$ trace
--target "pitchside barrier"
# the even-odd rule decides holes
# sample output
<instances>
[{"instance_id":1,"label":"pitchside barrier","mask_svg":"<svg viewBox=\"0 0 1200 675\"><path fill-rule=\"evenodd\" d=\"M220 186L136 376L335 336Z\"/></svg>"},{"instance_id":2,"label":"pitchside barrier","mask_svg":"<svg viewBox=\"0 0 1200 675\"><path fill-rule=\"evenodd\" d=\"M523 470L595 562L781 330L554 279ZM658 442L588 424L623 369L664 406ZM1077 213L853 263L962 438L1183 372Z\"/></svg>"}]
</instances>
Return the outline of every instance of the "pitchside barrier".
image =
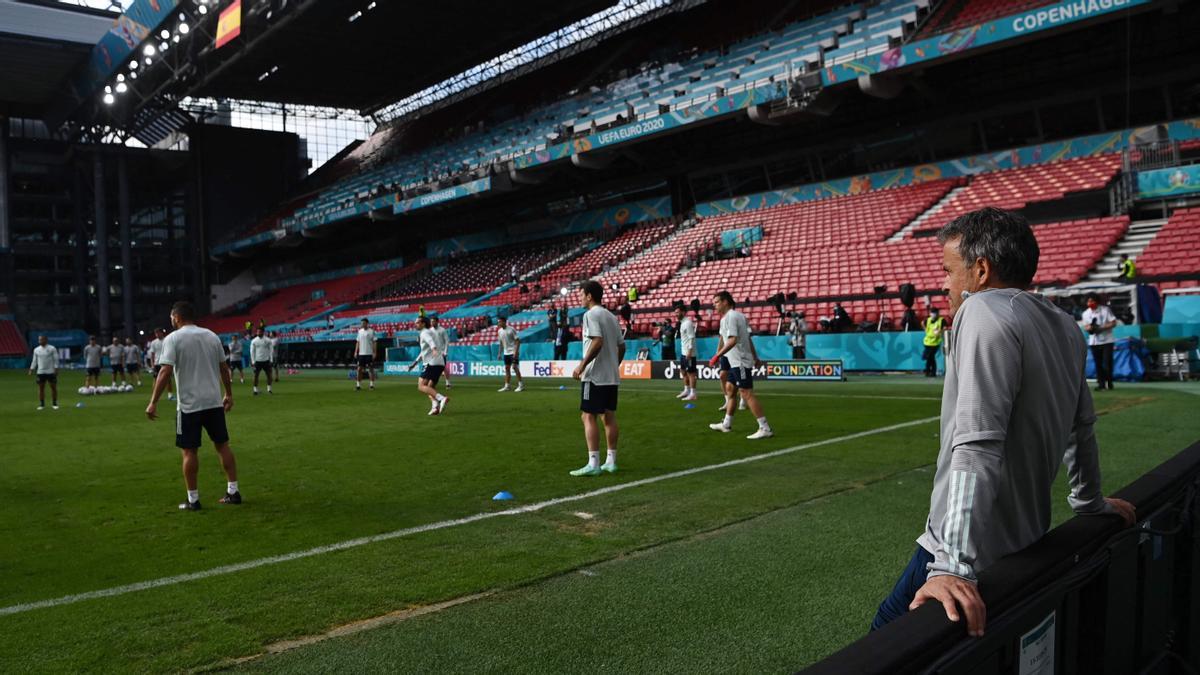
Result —
<instances>
[{"instance_id":1,"label":"pitchside barrier","mask_svg":"<svg viewBox=\"0 0 1200 675\"><path fill-rule=\"evenodd\" d=\"M1200 476L1200 443L1195 443L1115 494L1137 506L1138 524L1124 529L1117 517L1076 517L1049 532L1041 541L994 564L979 575L979 588L987 607L987 623L983 638L966 637L964 623L950 623L940 603L930 602L803 671L812 675L924 673L1101 674L1196 672L1200 669L1200 541L1195 524L1200 506L1194 500ZM891 589L881 586L877 591L881 600ZM864 634L872 617L862 616Z\"/></svg>"},{"instance_id":2,"label":"pitchside barrier","mask_svg":"<svg viewBox=\"0 0 1200 675\"><path fill-rule=\"evenodd\" d=\"M845 381L842 361L835 359L823 360L792 360L770 361L752 370L756 380L812 381ZM621 380L682 380L682 374L677 361L626 360L621 363ZM518 365L521 375L528 378L571 378L576 367L580 364L580 360L521 360ZM505 375L503 361L449 361L445 369L451 377L476 376L496 377ZM408 371L409 362L387 361L382 372L389 375L419 375L421 367ZM704 380L719 380L719 369L703 363L698 365L698 378Z\"/></svg>"}]
</instances>

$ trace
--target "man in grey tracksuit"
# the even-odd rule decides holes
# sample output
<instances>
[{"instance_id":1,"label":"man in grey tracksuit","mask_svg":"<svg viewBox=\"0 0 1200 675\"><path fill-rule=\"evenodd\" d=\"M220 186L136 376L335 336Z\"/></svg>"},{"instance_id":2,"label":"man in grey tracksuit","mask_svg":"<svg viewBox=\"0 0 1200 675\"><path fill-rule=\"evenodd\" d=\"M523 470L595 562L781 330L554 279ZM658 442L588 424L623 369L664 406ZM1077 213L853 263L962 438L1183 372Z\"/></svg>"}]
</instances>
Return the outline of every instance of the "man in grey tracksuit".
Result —
<instances>
[{"instance_id":1,"label":"man in grey tracksuit","mask_svg":"<svg viewBox=\"0 0 1200 675\"><path fill-rule=\"evenodd\" d=\"M882 602L871 628L877 628L927 601L941 601L951 621L958 621L960 606L971 635L982 636L986 618L985 606L976 589L976 575L1000 558L1029 546L1048 532L1051 515L1051 487L1061 463L1067 463L1071 507L1079 515L1119 515L1130 525L1135 517L1132 504L1102 496L1097 443L1093 431L1095 415L1084 372L1087 348L1074 319L1040 296L1025 291L1037 269L1038 247L1030 226L1021 216L989 207L953 220L939 232L954 327L947 339L946 373L941 412L941 443L928 519L912 559L890 596Z\"/></svg>"}]
</instances>

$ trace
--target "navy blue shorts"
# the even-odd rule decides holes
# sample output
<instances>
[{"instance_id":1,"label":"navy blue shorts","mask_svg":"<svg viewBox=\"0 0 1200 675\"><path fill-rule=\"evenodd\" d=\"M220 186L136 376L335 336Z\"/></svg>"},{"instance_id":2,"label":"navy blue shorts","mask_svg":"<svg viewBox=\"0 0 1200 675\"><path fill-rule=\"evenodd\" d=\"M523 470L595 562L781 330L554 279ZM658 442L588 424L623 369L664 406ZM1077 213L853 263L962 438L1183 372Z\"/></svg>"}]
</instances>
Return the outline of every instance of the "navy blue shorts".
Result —
<instances>
[{"instance_id":1,"label":"navy blue shorts","mask_svg":"<svg viewBox=\"0 0 1200 675\"><path fill-rule=\"evenodd\" d=\"M374 357L370 355L359 355L357 358L357 363L359 367L364 368L368 368L373 365Z\"/></svg>"},{"instance_id":2,"label":"navy blue shorts","mask_svg":"<svg viewBox=\"0 0 1200 675\"><path fill-rule=\"evenodd\" d=\"M590 382L582 382L580 410L585 413L598 414L616 410L618 399L618 385L596 385Z\"/></svg>"},{"instance_id":3,"label":"navy blue shorts","mask_svg":"<svg viewBox=\"0 0 1200 675\"><path fill-rule=\"evenodd\" d=\"M130 373L134 373L138 372L139 368L138 364L132 363L125 366L126 372Z\"/></svg>"},{"instance_id":4,"label":"navy blue shorts","mask_svg":"<svg viewBox=\"0 0 1200 675\"><path fill-rule=\"evenodd\" d=\"M125 371L123 365L112 365L111 370L112 374L123 374Z\"/></svg>"},{"instance_id":5,"label":"navy blue shorts","mask_svg":"<svg viewBox=\"0 0 1200 675\"><path fill-rule=\"evenodd\" d=\"M48 382L52 384L57 384L57 374L42 374L38 373L37 376L37 381L40 385Z\"/></svg>"},{"instance_id":6,"label":"navy blue shorts","mask_svg":"<svg viewBox=\"0 0 1200 675\"><path fill-rule=\"evenodd\" d=\"M189 413L177 412L176 446L180 449L197 449L201 443L201 430L206 431L211 441L215 444L228 443L229 437L223 408L213 408Z\"/></svg>"},{"instance_id":7,"label":"navy blue shorts","mask_svg":"<svg viewBox=\"0 0 1200 675\"><path fill-rule=\"evenodd\" d=\"M679 366L682 372L687 373L694 374L698 373L697 359L693 356L683 356L679 361Z\"/></svg>"},{"instance_id":8,"label":"navy blue shorts","mask_svg":"<svg viewBox=\"0 0 1200 675\"><path fill-rule=\"evenodd\" d=\"M503 361L505 366L517 366L519 363L519 356L515 355L503 355Z\"/></svg>"},{"instance_id":9,"label":"navy blue shorts","mask_svg":"<svg viewBox=\"0 0 1200 675\"><path fill-rule=\"evenodd\" d=\"M731 370L731 365L727 357L722 356L719 361L719 370L727 372Z\"/></svg>"},{"instance_id":10,"label":"navy blue shorts","mask_svg":"<svg viewBox=\"0 0 1200 675\"><path fill-rule=\"evenodd\" d=\"M739 389L744 389L748 390L753 389L753 369L746 367L732 367L729 372L727 381Z\"/></svg>"},{"instance_id":11,"label":"navy blue shorts","mask_svg":"<svg viewBox=\"0 0 1200 675\"><path fill-rule=\"evenodd\" d=\"M444 371L444 366L436 365L426 365L423 370L420 378L428 381L433 385L437 384Z\"/></svg>"},{"instance_id":12,"label":"navy blue shorts","mask_svg":"<svg viewBox=\"0 0 1200 675\"><path fill-rule=\"evenodd\" d=\"M243 370L242 362L240 358L235 357L229 361L229 366L231 370L235 369L241 371Z\"/></svg>"},{"instance_id":13,"label":"navy blue shorts","mask_svg":"<svg viewBox=\"0 0 1200 675\"><path fill-rule=\"evenodd\" d=\"M272 368L272 364L268 361L260 361L258 362L254 362L254 368L255 376L262 372L266 372L270 375Z\"/></svg>"},{"instance_id":14,"label":"navy blue shorts","mask_svg":"<svg viewBox=\"0 0 1200 675\"><path fill-rule=\"evenodd\" d=\"M87 367L87 376L98 376L100 372L100 367Z\"/></svg>"},{"instance_id":15,"label":"navy blue shorts","mask_svg":"<svg viewBox=\"0 0 1200 675\"><path fill-rule=\"evenodd\" d=\"M907 566L896 583L890 595L880 603L870 629L876 630L906 613L916 594L925 583L928 575L927 564L934 562L934 556L918 545Z\"/></svg>"}]
</instances>

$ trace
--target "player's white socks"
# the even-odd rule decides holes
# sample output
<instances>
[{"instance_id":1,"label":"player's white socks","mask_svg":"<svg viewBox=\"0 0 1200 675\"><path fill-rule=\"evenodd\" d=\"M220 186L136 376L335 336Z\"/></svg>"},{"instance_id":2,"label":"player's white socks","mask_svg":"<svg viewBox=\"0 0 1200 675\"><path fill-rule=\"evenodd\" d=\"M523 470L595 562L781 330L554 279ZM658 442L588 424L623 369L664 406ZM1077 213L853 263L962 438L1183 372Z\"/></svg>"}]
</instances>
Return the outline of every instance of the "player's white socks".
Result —
<instances>
[{"instance_id":1,"label":"player's white socks","mask_svg":"<svg viewBox=\"0 0 1200 675\"><path fill-rule=\"evenodd\" d=\"M273 386L269 385L267 387L267 392L269 393L273 393L272 391L272 387Z\"/></svg>"},{"instance_id":2,"label":"player's white socks","mask_svg":"<svg viewBox=\"0 0 1200 675\"><path fill-rule=\"evenodd\" d=\"M769 431L770 429L766 416L758 417L757 420L760 430Z\"/></svg>"},{"instance_id":3,"label":"player's white socks","mask_svg":"<svg viewBox=\"0 0 1200 675\"><path fill-rule=\"evenodd\" d=\"M616 460L617 450L610 448L607 451L606 464L615 464Z\"/></svg>"},{"instance_id":4,"label":"player's white socks","mask_svg":"<svg viewBox=\"0 0 1200 675\"><path fill-rule=\"evenodd\" d=\"M259 393L259 390L257 386L255 386L253 387L253 391L255 394Z\"/></svg>"},{"instance_id":5,"label":"player's white socks","mask_svg":"<svg viewBox=\"0 0 1200 675\"><path fill-rule=\"evenodd\" d=\"M187 490L187 495L189 503L195 503L199 501L199 490Z\"/></svg>"},{"instance_id":6,"label":"player's white socks","mask_svg":"<svg viewBox=\"0 0 1200 675\"><path fill-rule=\"evenodd\" d=\"M588 464L589 468L596 468L600 466L600 455L599 451L589 451L589 460Z\"/></svg>"},{"instance_id":7,"label":"player's white socks","mask_svg":"<svg viewBox=\"0 0 1200 675\"><path fill-rule=\"evenodd\" d=\"M438 393L436 397L437 404L445 401L447 397L445 395Z\"/></svg>"},{"instance_id":8,"label":"player's white socks","mask_svg":"<svg viewBox=\"0 0 1200 675\"><path fill-rule=\"evenodd\" d=\"M726 414L722 423L726 428L731 427L733 420L733 416Z\"/></svg>"},{"instance_id":9,"label":"player's white socks","mask_svg":"<svg viewBox=\"0 0 1200 675\"><path fill-rule=\"evenodd\" d=\"M238 481L227 481L227 494L234 494L238 492Z\"/></svg>"}]
</instances>

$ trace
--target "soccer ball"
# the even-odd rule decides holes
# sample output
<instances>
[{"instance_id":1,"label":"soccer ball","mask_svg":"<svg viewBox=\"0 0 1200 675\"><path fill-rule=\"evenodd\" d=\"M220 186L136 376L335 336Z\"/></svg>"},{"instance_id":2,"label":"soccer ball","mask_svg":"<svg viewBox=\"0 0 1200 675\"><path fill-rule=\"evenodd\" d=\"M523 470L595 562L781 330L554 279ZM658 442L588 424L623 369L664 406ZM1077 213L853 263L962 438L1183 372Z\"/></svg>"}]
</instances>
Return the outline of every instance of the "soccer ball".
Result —
<instances>
[{"instance_id":1,"label":"soccer ball","mask_svg":"<svg viewBox=\"0 0 1200 675\"><path fill-rule=\"evenodd\" d=\"M124 384L126 385L123 385L122 391L127 393L132 391L133 390L133 386L129 384Z\"/></svg>"},{"instance_id":2,"label":"soccer ball","mask_svg":"<svg viewBox=\"0 0 1200 675\"><path fill-rule=\"evenodd\" d=\"M87 387L80 387L78 390L78 394L81 395L87 395Z\"/></svg>"}]
</instances>

